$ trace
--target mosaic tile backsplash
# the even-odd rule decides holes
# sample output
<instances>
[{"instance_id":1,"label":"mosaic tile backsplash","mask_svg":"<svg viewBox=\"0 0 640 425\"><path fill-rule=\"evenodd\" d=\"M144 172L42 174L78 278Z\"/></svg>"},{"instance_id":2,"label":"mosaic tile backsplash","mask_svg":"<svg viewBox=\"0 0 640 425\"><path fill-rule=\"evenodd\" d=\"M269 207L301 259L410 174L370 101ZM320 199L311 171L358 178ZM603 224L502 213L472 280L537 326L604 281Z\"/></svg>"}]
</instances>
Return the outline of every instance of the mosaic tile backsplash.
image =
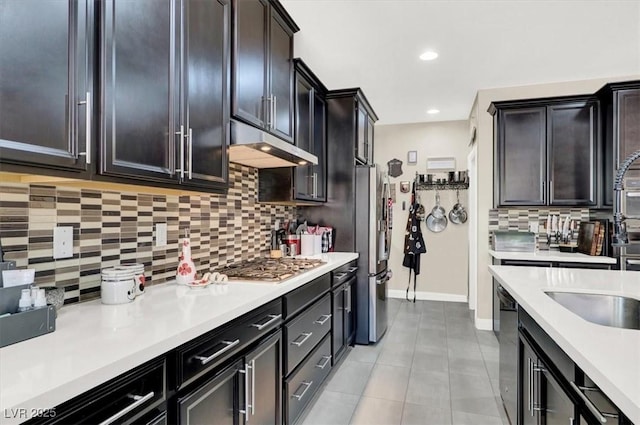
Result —
<instances>
[{"instance_id":1,"label":"mosaic tile backsplash","mask_svg":"<svg viewBox=\"0 0 640 425\"><path fill-rule=\"evenodd\" d=\"M230 164L230 187L227 195L199 194L185 196L149 194L142 187L139 192L121 192L35 184L0 183L0 238L6 260L16 261L18 268L36 268L36 285L65 287L65 304L90 300L99 297L102 268L133 262L144 263L146 279L154 284L174 279L179 251L179 241L189 229L193 259L200 274L213 268L263 255L268 251L270 230L276 218L286 220L295 218L295 207L258 204L257 199L258 174L256 169ZM53 260L53 230L54 226L73 226L73 258ZM155 247L155 223L168 223L167 246Z\"/></svg>"},{"instance_id":2,"label":"mosaic tile backsplash","mask_svg":"<svg viewBox=\"0 0 640 425\"><path fill-rule=\"evenodd\" d=\"M530 227L530 223L538 223L538 236L546 236L546 232L544 225L548 215L560 215L563 219L569 214L572 220L583 221L587 221L591 218L589 209L548 207L547 208L527 209L512 209L502 208L489 210L489 244L491 247L491 236L493 231L498 230L509 230L528 231ZM547 238L542 237L538 237L540 243Z\"/></svg>"}]
</instances>

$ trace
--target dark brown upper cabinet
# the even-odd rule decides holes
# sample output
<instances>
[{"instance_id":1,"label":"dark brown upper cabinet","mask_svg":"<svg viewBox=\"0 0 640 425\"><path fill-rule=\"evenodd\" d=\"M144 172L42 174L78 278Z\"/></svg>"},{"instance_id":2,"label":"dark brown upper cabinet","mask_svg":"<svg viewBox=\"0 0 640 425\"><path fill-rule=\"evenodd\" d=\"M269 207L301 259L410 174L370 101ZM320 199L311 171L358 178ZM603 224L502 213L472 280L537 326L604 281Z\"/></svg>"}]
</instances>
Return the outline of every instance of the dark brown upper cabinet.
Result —
<instances>
[{"instance_id":1,"label":"dark brown upper cabinet","mask_svg":"<svg viewBox=\"0 0 640 425\"><path fill-rule=\"evenodd\" d=\"M608 207L613 205L613 183L616 171L624 160L635 151L640 150L640 80L608 84L596 93L600 99L603 115L602 135L604 143L604 188L602 192L603 204ZM636 161L627 172L626 177L640 178L640 162Z\"/></svg>"},{"instance_id":2,"label":"dark brown upper cabinet","mask_svg":"<svg viewBox=\"0 0 640 425\"><path fill-rule=\"evenodd\" d=\"M518 101L494 102L488 110L494 117L495 157L494 202L496 206L534 206L545 205L568 206L597 206L601 175L600 159L598 100L589 96L538 99Z\"/></svg>"},{"instance_id":3,"label":"dark brown upper cabinet","mask_svg":"<svg viewBox=\"0 0 640 425\"><path fill-rule=\"evenodd\" d=\"M230 21L231 13L229 0L205 0L196 2L165 0L107 0L102 3L101 41L102 116L100 130L100 173L105 175L223 190L227 185L228 163L227 154L229 123L228 103L230 86Z\"/></svg>"},{"instance_id":4,"label":"dark brown upper cabinet","mask_svg":"<svg viewBox=\"0 0 640 425\"><path fill-rule=\"evenodd\" d=\"M93 102L93 55L94 1L13 1L3 2L0 8L0 58L1 63L0 92L0 161L9 165L8 169L23 166L72 171L74 175L87 169L92 157L94 113Z\"/></svg>"},{"instance_id":5,"label":"dark brown upper cabinet","mask_svg":"<svg viewBox=\"0 0 640 425\"><path fill-rule=\"evenodd\" d=\"M295 112L295 142L297 146L315 155L318 159L318 164L301 165L295 168L295 199L317 201L326 201L326 103L324 98L327 90L302 60L297 59L295 63L296 99Z\"/></svg>"},{"instance_id":6,"label":"dark brown upper cabinet","mask_svg":"<svg viewBox=\"0 0 640 425\"><path fill-rule=\"evenodd\" d=\"M233 52L232 113L234 117L267 131L289 142L293 142L294 121L293 117L294 101L293 34L300 30L279 2L262 0L234 0L233 15L234 30L233 43Z\"/></svg>"},{"instance_id":7,"label":"dark brown upper cabinet","mask_svg":"<svg viewBox=\"0 0 640 425\"><path fill-rule=\"evenodd\" d=\"M357 133L356 156L357 162L363 164L373 164L373 150L374 128L374 119L367 110L366 103L358 102L356 107L357 121Z\"/></svg>"},{"instance_id":8,"label":"dark brown upper cabinet","mask_svg":"<svg viewBox=\"0 0 640 425\"><path fill-rule=\"evenodd\" d=\"M259 169L259 202L282 202L303 204L309 201L314 202L326 202L326 127L326 103L325 98L327 91L326 87L322 83L301 59L295 59L295 145L300 148L318 157L318 165L310 164L289 168Z\"/></svg>"}]
</instances>

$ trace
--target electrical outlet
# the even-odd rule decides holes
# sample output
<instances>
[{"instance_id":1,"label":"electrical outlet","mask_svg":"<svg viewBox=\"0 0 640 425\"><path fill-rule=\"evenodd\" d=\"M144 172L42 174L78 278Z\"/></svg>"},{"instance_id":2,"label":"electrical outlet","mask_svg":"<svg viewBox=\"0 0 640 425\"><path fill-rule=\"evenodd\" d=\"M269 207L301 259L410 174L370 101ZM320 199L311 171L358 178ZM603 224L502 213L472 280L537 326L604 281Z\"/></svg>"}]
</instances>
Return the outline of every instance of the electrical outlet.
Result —
<instances>
[{"instance_id":1,"label":"electrical outlet","mask_svg":"<svg viewBox=\"0 0 640 425\"><path fill-rule=\"evenodd\" d=\"M60 259L69 258L73 256L73 226L59 226L54 228L53 237L53 259Z\"/></svg>"},{"instance_id":2,"label":"electrical outlet","mask_svg":"<svg viewBox=\"0 0 640 425\"><path fill-rule=\"evenodd\" d=\"M167 223L157 223L155 229L156 237L156 241L155 246L158 247L162 247L167 245Z\"/></svg>"}]
</instances>

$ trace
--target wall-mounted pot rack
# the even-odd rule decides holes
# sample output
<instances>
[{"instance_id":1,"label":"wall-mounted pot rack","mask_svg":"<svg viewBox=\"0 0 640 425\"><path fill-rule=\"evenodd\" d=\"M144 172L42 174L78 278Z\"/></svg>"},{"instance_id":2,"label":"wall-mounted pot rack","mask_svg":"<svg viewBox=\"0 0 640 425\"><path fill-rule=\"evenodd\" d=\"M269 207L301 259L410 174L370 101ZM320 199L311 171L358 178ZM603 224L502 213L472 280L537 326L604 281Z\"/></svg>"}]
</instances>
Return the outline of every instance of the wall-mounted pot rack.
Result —
<instances>
[{"instance_id":1,"label":"wall-mounted pot rack","mask_svg":"<svg viewBox=\"0 0 640 425\"><path fill-rule=\"evenodd\" d=\"M469 186L469 181L468 177L461 181L447 181L438 183L437 181L429 182L424 181L420 181L419 175L417 172L414 181L416 190L467 190Z\"/></svg>"}]
</instances>

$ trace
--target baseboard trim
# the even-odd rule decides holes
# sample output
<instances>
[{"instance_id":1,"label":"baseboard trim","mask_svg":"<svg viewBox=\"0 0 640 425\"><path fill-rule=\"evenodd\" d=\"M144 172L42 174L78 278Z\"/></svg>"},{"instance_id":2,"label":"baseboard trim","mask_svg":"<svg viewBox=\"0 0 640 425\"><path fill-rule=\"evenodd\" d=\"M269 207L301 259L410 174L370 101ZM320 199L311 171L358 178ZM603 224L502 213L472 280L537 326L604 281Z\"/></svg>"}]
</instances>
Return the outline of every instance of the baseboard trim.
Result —
<instances>
[{"instance_id":1,"label":"baseboard trim","mask_svg":"<svg viewBox=\"0 0 640 425\"><path fill-rule=\"evenodd\" d=\"M481 330L486 330L490 331L493 330L493 320L491 319L485 319L475 318L475 325L476 329Z\"/></svg>"},{"instance_id":2,"label":"baseboard trim","mask_svg":"<svg viewBox=\"0 0 640 425\"><path fill-rule=\"evenodd\" d=\"M442 301L451 302L468 302L468 297L465 295L461 295L441 293L436 293L420 291L416 291L416 300ZM388 295L390 298L405 299L406 297L406 290L392 290L388 290ZM410 298L413 299L413 291L410 291Z\"/></svg>"}]
</instances>

